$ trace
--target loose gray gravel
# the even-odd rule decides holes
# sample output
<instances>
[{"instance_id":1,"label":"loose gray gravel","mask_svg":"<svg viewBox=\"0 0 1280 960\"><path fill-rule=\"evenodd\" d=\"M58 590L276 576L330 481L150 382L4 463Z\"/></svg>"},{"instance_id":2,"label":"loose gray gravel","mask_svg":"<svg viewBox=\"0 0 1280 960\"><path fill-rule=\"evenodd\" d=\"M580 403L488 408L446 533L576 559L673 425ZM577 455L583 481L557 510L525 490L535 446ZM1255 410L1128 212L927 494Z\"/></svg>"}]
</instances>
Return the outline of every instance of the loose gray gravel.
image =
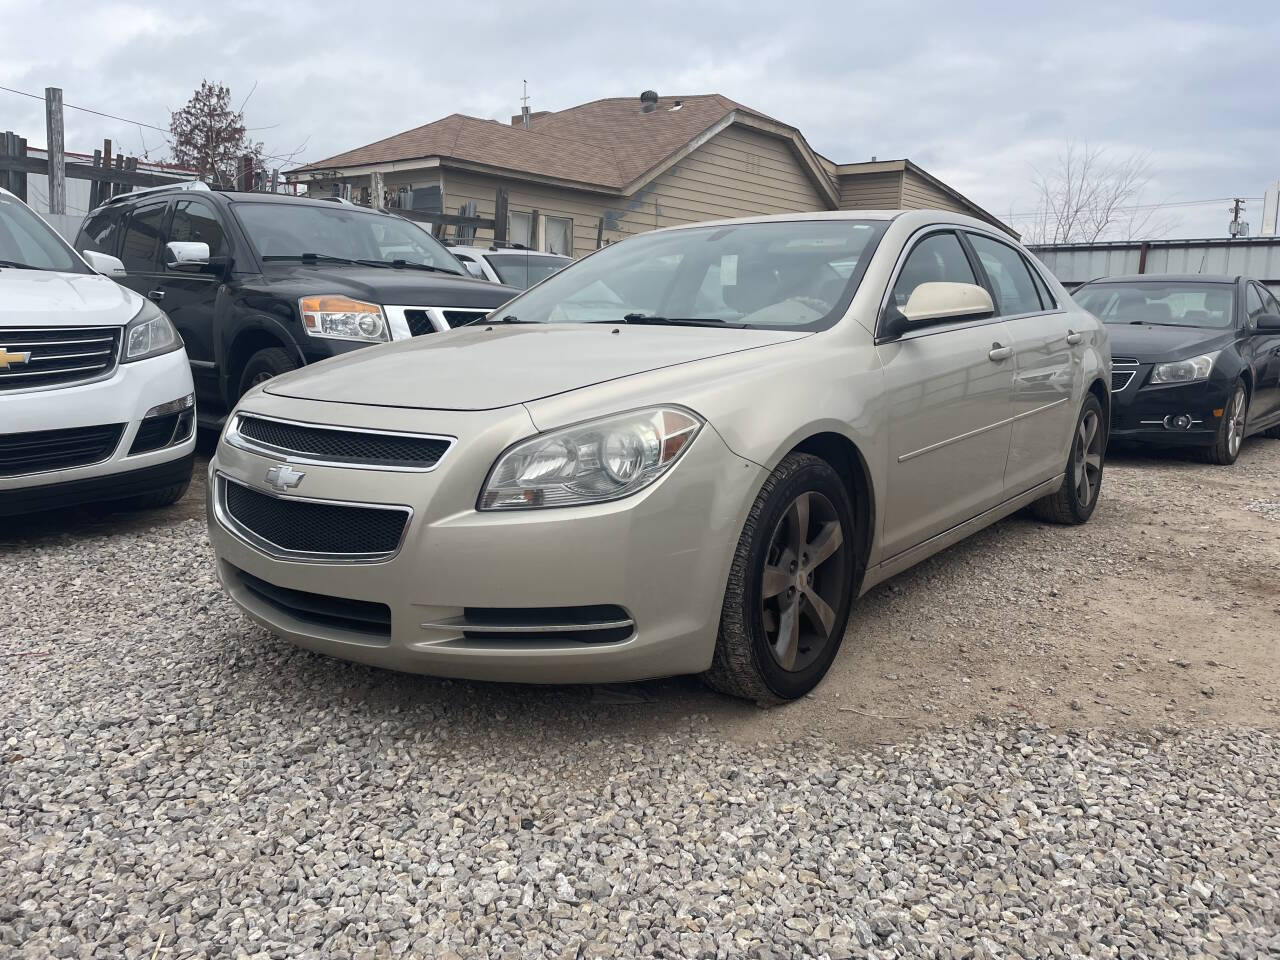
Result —
<instances>
[{"instance_id":1,"label":"loose gray gravel","mask_svg":"<svg viewBox=\"0 0 1280 960\"><path fill-rule=\"evenodd\" d=\"M715 957L1152 957L1280 955L1280 734L1267 730L1173 730L1107 735L992 723L935 731L895 745L853 750L815 740L744 747L696 713L665 717L662 698L594 697L590 691L483 686L389 674L298 652L239 619L214 582L201 520L185 520L163 528L57 535L1 549L4 689L0 726L0 955L19 957Z\"/></svg>"}]
</instances>

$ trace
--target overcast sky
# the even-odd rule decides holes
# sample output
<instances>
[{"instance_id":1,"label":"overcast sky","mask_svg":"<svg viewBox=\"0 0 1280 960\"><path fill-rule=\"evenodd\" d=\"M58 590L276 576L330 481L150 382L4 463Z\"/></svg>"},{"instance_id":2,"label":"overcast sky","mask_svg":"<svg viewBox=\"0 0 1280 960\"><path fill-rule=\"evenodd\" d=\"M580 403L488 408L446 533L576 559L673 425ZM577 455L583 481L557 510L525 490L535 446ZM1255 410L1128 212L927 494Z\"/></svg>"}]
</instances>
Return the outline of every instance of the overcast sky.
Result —
<instances>
[{"instance_id":1,"label":"overcast sky","mask_svg":"<svg viewBox=\"0 0 1280 960\"><path fill-rule=\"evenodd\" d=\"M790 3L487 3L361 4L317 2L182 4L0 0L0 85L34 93L60 85L66 102L162 127L205 77L228 84L237 103L257 84L244 112L268 153L306 163L456 112L505 120L520 108L521 80L528 80L532 108L553 110L605 96L634 96L647 87L666 95L718 92L800 128L815 149L838 162L908 157L998 216L1030 214L1040 206L1031 183L1036 167L1049 168L1069 138L1106 148L1116 155L1149 154L1154 177L1142 197L1144 204L1262 196L1267 182L1280 178L1280 4L1274 0L1179 3L857 3L849 1ZM163 159L167 149L163 133L69 109L66 148L90 152L106 136L128 151ZM1168 207L1169 236L1224 236L1229 203ZM37 146L45 143L43 103L0 90L0 130L13 129ZM1246 206L1255 234L1263 207L1259 198Z\"/></svg>"}]
</instances>

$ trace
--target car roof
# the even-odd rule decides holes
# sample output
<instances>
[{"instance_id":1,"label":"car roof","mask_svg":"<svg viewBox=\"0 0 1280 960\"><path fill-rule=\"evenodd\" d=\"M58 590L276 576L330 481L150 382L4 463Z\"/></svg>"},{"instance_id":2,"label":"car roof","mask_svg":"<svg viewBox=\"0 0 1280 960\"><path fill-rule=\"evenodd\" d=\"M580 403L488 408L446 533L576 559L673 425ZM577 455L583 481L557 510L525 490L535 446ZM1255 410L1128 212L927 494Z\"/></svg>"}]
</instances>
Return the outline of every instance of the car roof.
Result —
<instances>
[{"instance_id":1,"label":"car roof","mask_svg":"<svg viewBox=\"0 0 1280 960\"><path fill-rule=\"evenodd\" d=\"M1090 284L1097 283L1144 282L1149 281L1172 282L1196 282L1220 284L1225 283L1234 283L1242 277L1236 276L1209 274L1132 274L1100 277L1086 282Z\"/></svg>"},{"instance_id":2,"label":"car roof","mask_svg":"<svg viewBox=\"0 0 1280 960\"><path fill-rule=\"evenodd\" d=\"M846 210L801 212L714 220L667 227L655 232L669 232L700 227L744 224L810 221L903 221L910 227L921 227L937 224L952 225L976 229L1003 236L1007 241L1020 242L993 224L967 215L940 209L850 209Z\"/></svg>"},{"instance_id":3,"label":"car roof","mask_svg":"<svg viewBox=\"0 0 1280 960\"><path fill-rule=\"evenodd\" d=\"M205 190L192 191L187 187L174 185L170 187L155 188L119 195L103 206L121 206L136 201L166 198L172 195L193 196L230 202L251 202L334 207L331 200L275 193L242 191ZM342 209L355 209L374 214L395 216L394 212L371 208L355 204L342 204Z\"/></svg>"}]
</instances>

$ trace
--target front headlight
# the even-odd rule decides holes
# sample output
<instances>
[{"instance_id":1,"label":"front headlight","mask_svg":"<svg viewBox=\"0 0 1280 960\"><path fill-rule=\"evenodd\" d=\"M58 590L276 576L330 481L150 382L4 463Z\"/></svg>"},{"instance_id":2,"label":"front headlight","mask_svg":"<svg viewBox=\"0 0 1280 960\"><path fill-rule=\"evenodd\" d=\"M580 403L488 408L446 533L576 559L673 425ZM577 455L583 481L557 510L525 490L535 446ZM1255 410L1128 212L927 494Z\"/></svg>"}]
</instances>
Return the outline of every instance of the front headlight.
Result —
<instances>
[{"instance_id":1,"label":"front headlight","mask_svg":"<svg viewBox=\"0 0 1280 960\"><path fill-rule=\"evenodd\" d=\"M591 421L521 442L504 453L492 468L478 504L480 510L523 509L587 504L612 500L631 495L653 483L675 463L705 423L690 411L671 407L657 407Z\"/></svg>"},{"instance_id":2,"label":"front headlight","mask_svg":"<svg viewBox=\"0 0 1280 960\"><path fill-rule=\"evenodd\" d=\"M388 324L379 305L356 300L342 295L325 295L300 298L299 305L304 330L313 337L371 342L384 342L390 339Z\"/></svg>"},{"instance_id":3,"label":"front headlight","mask_svg":"<svg viewBox=\"0 0 1280 960\"><path fill-rule=\"evenodd\" d=\"M1153 369L1149 380L1151 384L1187 383L1205 379L1210 375L1218 352L1208 354L1173 362L1157 364Z\"/></svg>"},{"instance_id":4,"label":"front headlight","mask_svg":"<svg viewBox=\"0 0 1280 960\"><path fill-rule=\"evenodd\" d=\"M132 362L171 352L182 348L182 341L166 314L150 301L146 301L135 318L126 327L124 333L124 347L120 362Z\"/></svg>"}]
</instances>

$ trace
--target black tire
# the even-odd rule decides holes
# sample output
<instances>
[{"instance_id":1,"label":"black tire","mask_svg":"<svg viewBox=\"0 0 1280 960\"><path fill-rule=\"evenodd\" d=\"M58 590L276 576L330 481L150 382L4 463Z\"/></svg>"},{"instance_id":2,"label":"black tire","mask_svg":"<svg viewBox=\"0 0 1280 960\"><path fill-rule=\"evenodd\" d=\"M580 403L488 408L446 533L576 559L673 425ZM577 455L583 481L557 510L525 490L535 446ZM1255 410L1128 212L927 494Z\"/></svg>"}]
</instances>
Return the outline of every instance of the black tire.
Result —
<instances>
[{"instance_id":1,"label":"black tire","mask_svg":"<svg viewBox=\"0 0 1280 960\"><path fill-rule=\"evenodd\" d=\"M186 481L120 501L119 505L128 509L155 509L169 506L177 502L183 497L190 485L190 477Z\"/></svg>"},{"instance_id":2,"label":"black tire","mask_svg":"<svg viewBox=\"0 0 1280 960\"><path fill-rule=\"evenodd\" d=\"M1250 397L1243 379L1239 377L1234 384L1228 401L1218 427L1217 435L1212 445L1204 449L1202 455L1207 462L1223 466L1234 464L1242 447L1250 403Z\"/></svg>"},{"instance_id":3,"label":"black tire","mask_svg":"<svg viewBox=\"0 0 1280 960\"><path fill-rule=\"evenodd\" d=\"M1031 506L1033 514L1042 521L1067 525L1083 524L1090 519L1100 496L1108 435L1108 425L1099 400L1090 392L1082 405L1072 436L1071 446L1062 486L1054 493L1035 501ZM1091 421L1096 425L1095 433L1088 433L1087 424Z\"/></svg>"},{"instance_id":4,"label":"black tire","mask_svg":"<svg viewBox=\"0 0 1280 960\"><path fill-rule=\"evenodd\" d=\"M240 378L237 398L248 392L253 386L279 375L297 369L299 365L294 357L285 350L278 347L264 348L252 355L246 364Z\"/></svg>"},{"instance_id":5,"label":"black tire","mask_svg":"<svg viewBox=\"0 0 1280 960\"><path fill-rule=\"evenodd\" d=\"M820 682L838 652L848 620L860 564L854 507L843 481L826 460L795 452L784 458L762 487L750 511L731 564L712 665L701 678L715 690L766 705L778 704L801 697ZM800 539L801 564L793 564L787 558L796 556L789 546L786 554L771 554L799 528L797 506L803 499L805 523ZM764 582L767 572L777 576L786 566L796 585L766 598ZM791 669L783 668L774 645L782 646L782 623L797 623L791 633ZM773 612L774 626L769 627L770 607L787 602L787 613ZM838 522L839 542L830 553L824 552ZM810 564L809 549L823 554ZM771 642L767 633L776 629L778 640ZM823 614L831 615L829 628L823 625Z\"/></svg>"}]
</instances>

